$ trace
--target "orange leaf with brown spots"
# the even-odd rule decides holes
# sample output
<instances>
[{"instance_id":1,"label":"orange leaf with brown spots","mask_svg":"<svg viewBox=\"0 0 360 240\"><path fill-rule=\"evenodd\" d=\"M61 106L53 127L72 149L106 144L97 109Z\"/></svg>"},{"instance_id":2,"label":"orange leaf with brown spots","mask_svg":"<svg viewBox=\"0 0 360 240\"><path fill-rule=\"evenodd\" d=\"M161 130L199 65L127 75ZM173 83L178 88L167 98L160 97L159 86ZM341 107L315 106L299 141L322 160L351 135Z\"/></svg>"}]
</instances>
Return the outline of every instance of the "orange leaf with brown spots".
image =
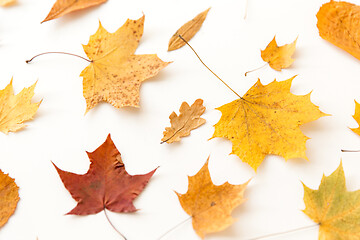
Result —
<instances>
[{"instance_id":1,"label":"orange leaf with brown spots","mask_svg":"<svg viewBox=\"0 0 360 240\"><path fill-rule=\"evenodd\" d=\"M87 107L87 111L94 107L98 103L104 101L111 103L114 107L118 108L126 106L139 107L139 92L141 83L147 79L154 76L163 68L169 64L169 62L164 62L154 54L134 55L135 51L142 36L145 16L137 20L132 20L128 19L123 26L119 28L116 32L110 33L102 27L101 23L96 33L90 37L89 43L83 46L85 52L91 61L90 65L83 70L81 74L83 78L83 94L86 100Z\"/></svg>"}]
</instances>

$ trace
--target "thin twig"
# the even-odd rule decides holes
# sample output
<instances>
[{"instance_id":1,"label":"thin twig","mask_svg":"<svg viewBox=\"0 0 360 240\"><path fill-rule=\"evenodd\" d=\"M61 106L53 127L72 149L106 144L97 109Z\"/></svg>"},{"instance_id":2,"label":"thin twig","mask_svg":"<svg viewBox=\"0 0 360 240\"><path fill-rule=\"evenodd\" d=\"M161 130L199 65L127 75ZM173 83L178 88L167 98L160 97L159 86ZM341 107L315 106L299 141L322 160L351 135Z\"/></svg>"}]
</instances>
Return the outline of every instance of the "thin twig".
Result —
<instances>
[{"instance_id":1,"label":"thin twig","mask_svg":"<svg viewBox=\"0 0 360 240\"><path fill-rule=\"evenodd\" d=\"M177 36L184 41L191 49L195 54L202 64L216 77L227 87L235 94L241 99L244 99L236 92L226 83L215 73L204 63L197 53L187 41L180 35Z\"/></svg>"},{"instance_id":2,"label":"thin twig","mask_svg":"<svg viewBox=\"0 0 360 240\"><path fill-rule=\"evenodd\" d=\"M247 16L248 4L248 0L245 0L245 7L244 16L244 20L245 20Z\"/></svg>"},{"instance_id":3,"label":"thin twig","mask_svg":"<svg viewBox=\"0 0 360 240\"><path fill-rule=\"evenodd\" d=\"M177 228L183 224L193 218L191 217L190 217L186 219L176 225L167 231L158 238L156 239L158 240L162 239L162 238Z\"/></svg>"},{"instance_id":4,"label":"thin twig","mask_svg":"<svg viewBox=\"0 0 360 240\"><path fill-rule=\"evenodd\" d=\"M276 236L283 235L295 232L300 231L307 229L309 229L320 225L318 224L314 225L312 225L304 227L302 227L286 231L282 232L274 233L266 235L260 236L255 238L247 239L250 240L256 240L268 238Z\"/></svg>"},{"instance_id":5,"label":"thin twig","mask_svg":"<svg viewBox=\"0 0 360 240\"><path fill-rule=\"evenodd\" d=\"M246 72L245 75L246 77L247 75L247 74L258 70L266 66L267 66L268 63L266 63L262 66L257 68Z\"/></svg>"},{"instance_id":6,"label":"thin twig","mask_svg":"<svg viewBox=\"0 0 360 240\"><path fill-rule=\"evenodd\" d=\"M74 56L82 59L88 62L92 62L92 60L90 60L81 56L75 54L63 52L44 52L46 53L42 53L35 56L29 60L26 60L26 63L29 63L34 59L42 55L49 54L62 54Z\"/></svg>"},{"instance_id":7,"label":"thin twig","mask_svg":"<svg viewBox=\"0 0 360 240\"><path fill-rule=\"evenodd\" d=\"M360 150L343 150L342 148L341 152L360 152Z\"/></svg>"},{"instance_id":8,"label":"thin twig","mask_svg":"<svg viewBox=\"0 0 360 240\"><path fill-rule=\"evenodd\" d=\"M115 231L125 240L127 240L127 238L116 228L110 220L107 213L106 209L104 207L104 212L107 219L110 224Z\"/></svg>"}]
</instances>

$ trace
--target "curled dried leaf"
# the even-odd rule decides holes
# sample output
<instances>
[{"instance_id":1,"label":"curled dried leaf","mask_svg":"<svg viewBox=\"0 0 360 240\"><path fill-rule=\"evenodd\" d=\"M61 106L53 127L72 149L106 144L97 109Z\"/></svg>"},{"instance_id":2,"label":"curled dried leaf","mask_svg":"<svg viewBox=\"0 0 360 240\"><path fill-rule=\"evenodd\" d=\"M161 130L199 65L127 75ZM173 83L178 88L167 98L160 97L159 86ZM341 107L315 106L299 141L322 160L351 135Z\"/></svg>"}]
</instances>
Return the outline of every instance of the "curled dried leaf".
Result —
<instances>
[{"instance_id":1,"label":"curled dried leaf","mask_svg":"<svg viewBox=\"0 0 360 240\"><path fill-rule=\"evenodd\" d=\"M317 25L321 37L326 40L340 48L346 51L355 57L360 60L360 6L346 2L331 1L322 5L316 16L318 20Z\"/></svg>"},{"instance_id":2,"label":"curled dried leaf","mask_svg":"<svg viewBox=\"0 0 360 240\"><path fill-rule=\"evenodd\" d=\"M180 141L182 137L190 135L190 131L204 124L206 120L200 117L204 113L206 108L203 105L203 99L197 99L190 107L187 102L183 102L180 108L180 112L179 117L174 111L169 117L171 123L171 127L167 127L163 133L164 137L162 139L162 143L166 142L171 143L178 141Z\"/></svg>"},{"instance_id":3,"label":"curled dried leaf","mask_svg":"<svg viewBox=\"0 0 360 240\"><path fill-rule=\"evenodd\" d=\"M205 20L207 15L210 8L207 9L199 14L193 19L186 23L180 28L176 31L176 32L171 38L168 45L168 51L172 51L180 48L185 45L184 41L178 37L180 35L188 42L200 29L202 25Z\"/></svg>"},{"instance_id":4,"label":"curled dried leaf","mask_svg":"<svg viewBox=\"0 0 360 240\"><path fill-rule=\"evenodd\" d=\"M16 3L16 0L0 0L0 6L1 6L5 7L10 6Z\"/></svg>"}]
</instances>

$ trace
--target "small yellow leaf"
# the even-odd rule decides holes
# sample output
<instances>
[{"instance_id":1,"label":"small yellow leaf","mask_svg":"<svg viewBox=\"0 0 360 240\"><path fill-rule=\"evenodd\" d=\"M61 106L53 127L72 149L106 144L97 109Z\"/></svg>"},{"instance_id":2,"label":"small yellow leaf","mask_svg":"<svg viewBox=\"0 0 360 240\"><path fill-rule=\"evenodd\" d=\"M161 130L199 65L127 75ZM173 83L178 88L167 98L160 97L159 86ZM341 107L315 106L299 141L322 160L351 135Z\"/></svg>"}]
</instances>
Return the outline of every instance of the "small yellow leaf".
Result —
<instances>
[{"instance_id":1,"label":"small yellow leaf","mask_svg":"<svg viewBox=\"0 0 360 240\"><path fill-rule=\"evenodd\" d=\"M279 47L276 42L275 37L273 39L264 50L261 50L261 56L264 61L268 63L270 67L274 69L274 70L281 71L281 69L289 67L293 62L295 60L291 58L291 57L295 51L296 47L297 37L293 43L284 45Z\"/></svg>"},{"instance_id":2,"label":"small yellow leaf","mask_svg":"<svg viewBox=\"0 0 360 240\"><path fill-rule=\"evenodd\" d=\"M71 12L80 10L94 6L101 4L107 1L108 0L57 0L50 11L48 15L42 22L42 23L62 16Z\"/></svg>"},{"instance_id":3,"label":"small yellow leaf","mask_svg":"<svg viewBox=\"0 0 360 240\"><path fill-rule=\"evenodd\" d=\"M8 174L4 174L0 169L0 227L1 227L7 222L10 217L14 212L17 206L17 204L19 200L18 187L12 178L9 177Z\"/></svg>"},{"instance_id":4,"label":"small yellow leaf","mask_svg":"<svg viewBox=\"0 0 360 240\"><path fill-rule=\"evenodd\" d=\"M182 137L190 135L190 131L204 124L206 120L200 117L204 113L206 108L203 105L203 99L197 99L190 107L187 102L183 102L180 108L180 112L179 117L174 111L169 117L171 123L171 127L166 127L165 131L163 132L164 136L162 139L162 143L166 142L171 143L178 141L180 141Z\"/></svg>"},{"instance_id":5,"label":"small yellow leaf","mask_svg":"<svg viewBox=\"0 0 360 240\"><path fill-rule=\"evenodd\" d=\"M318 20L317 25L321 37L326 40L340 48L346 51L355 57L360 60L360 6L351 3L345 2L331 1L322 5L316 16Z\"/></svg>"},{"instance_id":6,"label":"small yellow leaf","mask_svg":"<svg viewBox=\"0 0 360 240\"><path fill-rule=\"evenodd\" d=\"M246 187L249 181L243 184L237 185L232 185L227 182L219 186L213 185L208 168L208 159L207 161L197 174L191 177L188 177L189 184L188 185L188 191L184 194L176 193L179 199L181 205L185 212L192 217L192 225L197 234L202 238L207 234L223 230L231 225L234 221L231 215L232 210L241 204L245 201L243 197Z\"/></svg>"},{"instance_id":7,"label":"small yellow leaf","mask_svg":"<svg viewBox=\"0 0 360 240\"><path fill-rule=\"evenodd\" d=\"M305 143L308 138L301 131L299 126L327 115L318 110L320 109L310 101L310 94L297 96L291 93L290 90L291 84L294 77L285 81L277 82L276 80L265 86L261 84L260 80L253 86L248 91L242 98L229 103L217 108L222 114L221 118L215 126L215 130L213 137L221 137L228 138L232 143L232 154L236 154L243 161L247 163L256 170L260 166L266 155L271 154L280 155L286 159L297 158L302 158L307 159L305 152L306 148Z\"/></svg>"},{"instance_id":8,"label":"small yellow leaf","mask_svg":"<svg viewBox=\"0 0 360 240\"><path fill-rule=\"evenodd\" d=\"M3 6L4 7L12 5L16 3L16 0L0 0L0 6Z\"/></svg>"},{"instance_id":9,"label":"small yellow leaf","mask_svg":"<svg viewBox=\"0 0 360 240\"><path fill-rule=\"evenodd\" d=\"M169 42L168 49L168 51L172 51L180 48L185 45L185 42L177 36L181 35L187 42L192 39L195 34L199 31L202 25L205 20L207 15L210 8L199 14L193 19L186 23L179 29L176 32L171 38Z\"/></svg>"},{"instance_id":10,"label":"small yellow leaf","mask_svg":"<svg viewBox=\"0 0 360 240\"><path fill-rule=\"evenodd\" d=\"M352 131L357 134L360 135L360 104L355 101L355 115L354 113L353 117L359 125L359 127L357 128L351 128Z\"/></svg>"},{"instance_id":11,"label":"small yellow leaf","mask_svg":"<svg viewBox=\"0 0 360 240\"><path fill-rule=\"evenodd\" d=\"M6 134L10 131L14 132L26 126L23 123L24 121L31 120L35 114L41 102L35 103L31 103L31 100L34 94L34 90L36 83L29 87L23 89L19 94L15 95L13 92L12 79L5 89L0 90L0 131Z\"/></svg>"},{"instance_id":12,"label":"small yellow leaf","mask_svg":"<svg viewBox=\"0 0 360 240\"><path fill-rule=\"evenodd\" d=\"M118 108L126 106L139 107L140 95L139 97L140 86L142 82L154 76L163 68L167 66L170 62L164 62L154 54L134 55L135 51L142 36L144 24L145 16L143 16L137 20L132 20L128 19L123 26L119 28L116 32L110 33L100 25L96 33L90 37L89 43L83 46L84 50L91 62L80 74L83 78L83 94L86 100L87 107L86 112L102 101L106 101Z\"/></svg>"},{"instance_id":13,"label":"small yellow leaf","mask_svg":"<svg viewBox=\"0 0 360 240\"><path fill-rule=\"evenodd\" d=\"M359 190L352 192L347 191L345 181L345 176L341 162L339 166L329 177L323 176L318 190L312 190L303 184L304 190L304 196L305 210L302 211L311 218L315 222L319 224L319 240L360 240L360 192Z\"/></svg>"}]
</instances>

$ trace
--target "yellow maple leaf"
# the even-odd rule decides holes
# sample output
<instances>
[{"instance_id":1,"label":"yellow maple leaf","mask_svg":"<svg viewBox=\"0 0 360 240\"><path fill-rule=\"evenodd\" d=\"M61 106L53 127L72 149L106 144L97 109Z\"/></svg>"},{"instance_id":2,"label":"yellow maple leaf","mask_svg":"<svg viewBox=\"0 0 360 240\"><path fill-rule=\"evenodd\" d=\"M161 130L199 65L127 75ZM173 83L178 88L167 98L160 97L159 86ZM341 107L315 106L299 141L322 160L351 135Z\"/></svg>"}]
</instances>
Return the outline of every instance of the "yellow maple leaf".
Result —
<instances>
[{"instance_id":1,"label":"yellow maple leaf","mask_svg":"<svg viewBox=\"0 0 360 240\"><path fill-rule=\"evenodd\" d=\"M267 46L264 50L261 50L261 56L264 61L268 63L270 67L274 69L274 70L281 71L281 69L289 67L293 62L295 60L291 58L291 57L295 51L296 47L297 38L291 44L287 44L279 47L276 42L275 37L273 39Z\"/></svg>"},{"instance_id":2,"label":"yellow maple leaf","mask_svg":"<svg viewBox=\"0 0 360 240\"><path fill-rule=\"evenodd\" d=\"M15 95L13 91L12 79L9 84L2 90L0 90L0 131L6 134L10 131L14 132L21 129L26 126L22 122L32 119L36 112L41 102L35 103L31 103L31 100L34 94L34 90L36 83L29 87L22 90L19 94Z\"/></svg>"},{"instance_id":3,"label":"yellow maple leaf","mask_svg":"<svg viewBox=\"0 0 360 240\"><path fill-rule=\"evenodd\" d=\"M172 51L180 48L185 45L186 40L187 42L192 38L193 38L195 34L199 31L202 25L205 20L207 15L210 8L208 8L208 9L200 13L194 18L186 23L176 31L176 32L171 38L169 41L168 47L168 51ZM184 41L178 37L180 35L183 37Z\"/></svg>"},{"instance_id":4,"label":"yellow maple leaf","mask_svg":"<svg viewBox=\"0 0 360 240\"><path fill-rule=\"evenodd\" d=\"M245 201L243 197L246 187L249 181L243 184L237 185L232 185L227 182L219 186L213 185L208 168L208 159L196 175L188 177L189 184L188 185L188 191L184 194L176 193L179 199L181 205L185 212L192 217L192 225L197 234L202 238L207 234L223 230L231 225L234 221L231 215L233 209Z\"/></svg>"},{"instance_id":5,"label":"yellow maple leaf","mask_svg":"<svg viewBox=\"0 0 360 240\"><path fill-rule=\"evenodd\" d=\"M269 84L265 86L261 84L260 80L248 90L248 92L241 98L217 108L222 114L221 119L215 125L215 131L212 138L217 137L225 137L232 141L232 154L236 154L243 161L247 163L256 170L262 162L267 154L275 154L284 157L286 160L292 158L302 158L307 159L305 152L306 147L305 143L308 138L301 131L299 126L305 123L310 122L327 115L321 112L310 100L310 93L306 95L295 95L290 92L291 83L295 76L287 80L279 82L275 80Z\"/></svg>"},{"instance_id":6,"label":"yellow maple leaf","mask_svg":"<svg viewBox=\"0 0 360 240\"><path fill-rule=\"evenodd\" d=\"M344 171L341 162L339 166L329 177L323 176L318 190L312 190L303 184L304 190L304 201L306 208L302 211L314 221L319 224L319 240L360 240L360 192L359 190L352 192L347 191L345 181Z\"/></svg>"},{"instance_id":7,"label":"yellow maple leaf","mask_svg":"<svg viewBox=\"0 0 360 240\"><path fill-rule=\"evenodd\" d=\"M9 174L4 174L0 169L0 227L1 227L7 222L10 217L14 212L17 206L17 204L19 200L18 187L12 178L7 175Z\"/></svg>"},{"instance_id":8,"label":"yellow maple leaf","mask_svg":"<svg viewBox=\"0 0 360 240\"><path fill-rule=\"evenodd\" d=\"M71 12L80 10L101 4L107 1L108 0L57 0L50 11L46 18L42 21L42 23L62 16Z\"/></svg>"},{"instance_id":9,"label":"yellow maple leaf","mask_svg":"<svg viewBox=\"0 0 360 240\"><path fill-rule=\"evenodd\" d=\"M85 52L91 61L90 65L85 68L81 73L83 80L83 94L86 100L87 111L94 107L98 103L105 100L117 108L128 106L139 107L139 93L141 83L147 79L154 76L163 68L169 64L169 62L164 62L154 54L135 55L134 53L142 36L145 16L137 20L132 20L128 19L123 26L113 33L107 32L100 23L97 32L91 36L88 44L83 46Z\"/></svg>"},{"instance_id":10,"label":"yellow maple leaf","mask_svg":"<svg viewBox=\"0 0 360 240\"><path fill-rule=\"evenodd\" d=\"M162 143L166 142L171 143L178 141L180 141L182 137L190 135L190 131L204 124L206 120L200 117L204 113L206 108L203 105L203 99L197 99L190 107L187 102L183 102L180 108L180 112L179 117L174 111L169 117L171 123L171 127L167 127L163 133L164 137L162 139Z\"/></svg>"},{"instance_id":11,"label":"yellow maple leaf","mask_svg":"<svg viewBox=\"0 0 360 240\"><path fill-rule=\"evenodd\" d=\"M351 128L352 131L357 134L360 135L360 104L355 101L355 115L354 113L353 117L359 125L359 127L357 128Z\"/></svg>"},{"instance_id":12,"label":"yellow maple leaf","mask_svg":"<svg viewBox=\"0 0 360 240\"><path fill-rule=\"evenodd\" d=\"M331 1L322 5L316 16L318 20L317 25L319 32L320 36L324 39L341 48L360 60L360 6L351 3L345 2Z\"/></svg>"}]
</instances>

